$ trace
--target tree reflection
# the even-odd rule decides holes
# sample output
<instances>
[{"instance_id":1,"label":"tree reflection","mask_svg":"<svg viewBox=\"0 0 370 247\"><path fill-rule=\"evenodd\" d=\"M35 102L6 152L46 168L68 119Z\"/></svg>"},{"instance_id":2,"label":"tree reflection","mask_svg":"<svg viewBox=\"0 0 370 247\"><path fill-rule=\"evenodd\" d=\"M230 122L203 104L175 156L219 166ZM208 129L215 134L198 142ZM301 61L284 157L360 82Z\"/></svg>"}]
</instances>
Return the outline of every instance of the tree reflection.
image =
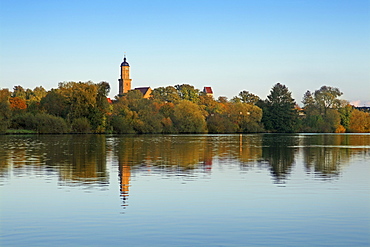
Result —
<instances>
[{"instance_id":1,"label":"tree reflection","mask_svg":"<svg viewBox=\"0 0 370 247\"><path fill-rule=\"evenodd\" d=\"M272 176L274 177L276 183L283 183L284 181L290 173L294 163L295 159L295 155L298 149L297 147L299 140L297 135L275 134L267 134L263 136L262 155L262 160L268 162Z\"/></svg>"},{"instance_id":2,"label":"tree reflection","mask_svg":"<svg viewBox=\"0 0 370 247\"><path fill-rule=\"evenodd\" d=\"M58 177L61 185L105 186L109 181L107 169L107 160L113 160L113 164L118 164L118 170L120 186L120 192L123 202L123 206L127 206L130 189L131 176L137 173L148 175L171 176L188 181L209 176L214 166L235 166L244 171L257 166L269 169L275 183L284 183L292 170L299 147L302 147L303 161L305 169L309 173L313 172L321 177L330 178L337 177L343 164L349 163L350 159L357 155L369 155L370 135L311 135L307 134L297 135L275 134L245 134L243 135L126 135L116 136L94 135L64 135L0 136L0 177L5 180L10 172L16 176L27 175L42 175Z\"/></svg>"},{"instance_id":3,"label":"tree reflection","mask_svg":"<svg viewBox=\"0 0 370 247\"><path fill-rule=\"evenodd\" d=\"M305 167L307 172L312 172L321 177L328 178L336 177L340 175L340 171L342 166L349 163L352 156L365 153L369 149L364 147L368 146L370 142L370 135L309 135L303 140L304 147L303 151Z\"/></svg>"},{"instance_id":4,"label":"tree reflection","mask_svg":"<svg viewBox=\"0 0 370 247\"><path fill-rule=\"evenodd\" d=\"M1 166L0 172L3 176L8 167L12 167L13 172L15 176L26 175L47 175L57 174L62 184L81 184L102 185L108 183L108 174L106 170L106 163L105 136L101 135L41 135L39 136L31 135L29 136L23 136L1 137L2 142L2 146L0 150L1 160L0 166Z\"/></svg>"}]
</instances>

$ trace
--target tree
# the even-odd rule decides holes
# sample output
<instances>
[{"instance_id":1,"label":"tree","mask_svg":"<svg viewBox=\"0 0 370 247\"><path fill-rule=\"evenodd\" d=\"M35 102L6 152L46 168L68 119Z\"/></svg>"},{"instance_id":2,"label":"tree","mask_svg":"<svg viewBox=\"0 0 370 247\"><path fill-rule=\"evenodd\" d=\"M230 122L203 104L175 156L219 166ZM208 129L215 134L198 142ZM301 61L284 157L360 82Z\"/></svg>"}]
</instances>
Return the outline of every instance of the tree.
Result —
<instances>
[{"instance_id":1,"label":"tree","mask_svg":"<svg viewBox=\"0 0 370 247\"><path fill-rule=\"evenodd\" d=\"M10 99L9 97L10 107L13 110L11 111L19 112L26 109L27 108L26 101L24 99L17 97L11 97Z\"/></svg>"},{"instance_id":2,"label":"tree","mask_svg":"<svg viewBox=\"0 0 370 247\"><path fill-rule=\"evenodd\" d=\"M250 104L244 103L238 102L240 103L235 103L230 105L230 110L228 111L228 115L229 119L237 126L236 132L258 132L262 131L261 123L262 115L262 109L257 106L252 105Z\"/></svg>"},{"instance_id":3,"label":"tree","mask_svg":"<svg viewBox=\"0 0 370 247\"><path fill-rule=\"evenodd\" d=\"M18 85L19 86L14 86L12 95L10 96L12 97L16 97L20 98L24 100L26 100L26 92L24 88L22 86Z\"/></svg>"},{"instance_id":4,"label":"tree","mask_svg":"<svg viewBox=\"0 0 370 247\"><path fill-rule=\"evenodd\" d=\"M264 102L259 101L259 106L262 108L263 112L262 122L267 130L275 132L280 132L284 133L296 131L298 120L298 113L295 107L296 104L294 99L292 98L291 93L286 86L279 83L277 83L272 89L267 97L267 100Z\"/></svg>"},{"instance_id":5,"label":"tree","mask_svg":"<svg viewBox=\"0 0 370 247\"><path fill-rule=\"evenodd\" d=\"M62 118L43 113L39 113L35 115L36 129L38 133L57 133L55 134L63 133L67 133L69 130L66 121Z\"/></svg>"},{"instance_id":6,"label":"tree","mask_svg":"<svg viewBox=\"0 0 370 247\"><path fill-rule=\"evenodd\" d=\"M220 103L227 103L228 102L228 98L224 96L219 96L218 100L216 100Z\"/></svg>"},{"instance_id":7,"label":"tree","mask_svg":"<svg viewBox=\"0 0 370 247\"><path fill-rule=\"evenodd\" d=\"M305 116L303 120L303 131L312 132L343 132L343 128L344 129L348 128L348 124L350 115L350 109L346 108L347 102L337 99L343 93L337 88L335 88L326 86L322 86L319 90L316 90L313 95L309 90L304 94L302 102L304 104L304 108Z\"/></svg>"},{"instance_id":8,"label":"tree","mask_svg":"<svg viewBox=\"0 0 370 247\"><path fill-rule=\"evenodd\" d=\"M91 108L90 114L89 115L90 121L94 130L98 133L102 133L106 131L107 123L107 116L110 112L110 106L107 99L107 96L110 90L110 85L106 82L103 81L96 85L97 89L96 100L96 107Z\"/></svg>"},{"instance_id":9,"label":"tree","mask_svg":"<svg viewBox=\"0 0 370 247\"><path fill-rule=\"evenodd\" d=\"M349 104L347 104L343 107L342 107L338 110L340 114L341 121L341 125L346 129L349 129L350 122L351 120L351 116L353 109L353 107Z\"/></svg>"},{"instance_id":10,"label":"tree","mask_svg":"<svg viewBox=\"0 0 370 247\"><path fill-rule=\"evenodd\" d=\"M40 87L36 87L33 89L33 93L32 98L28 99L31 101L33 101L40 102L42 98L46 96L47 92L42 86L38 86Z\"/></svg>"},{"instance_id":11,"label":"tree","mask_svg":"<svg viewBox=\"0 0 370 247\"><path fill-rule=\"evenodd\" d=\"M88 119L84 117L80 118L77 118L73 120L71 125L72 129L73 132L78 133L91 133L91 127L90 123Z\"/></svg>"},{"instance_id":12,"label":"tree","mask_svg":"<svg viewBox=\"0 0 370 247\"><path fill-rule=\"evenodd\" d=\"M307 90L304 95L303 98L302 102L304 105L304 109L308 110L308 108L312 108L315 107L315 98L314 100L313 96L309 90Z\"/></svg>"},{"instance_id":13,"label":"tree","mask_svg":"<svg viewBox=\"0 0 370 247\"><path fill-rule=\"evenodd\" d=\"M68 113L68 109L67 98L62 95L58 89L52 89L48 92L47 92L46 96L42 98L40 102L41 108L45 110L47 113L52 115L61 117L66 118Z\"/></svg>"},{"instance_id":14,"label":"tree","mask_svg":"<svg viewBox=\"0 0 370 247\"><path fill-rule=\"evenodd\" d=\"M165 87L161 87L153 89L152 94L153 99L162 102L168 102L177 103L180 99L180 97L175 87L169 86Z\"/></svg>"},{"instance_id":15,"label":"tree","mask_svg":"<svg viewBox=\"0 0 370 247\"><path fill-rule=\"evenodd\" d=\"M192 102L185 100L182 101L174 107L174 120L175 126L180 133L201 133L206 132L206 124L205 119L199 106Z\"/></svg>"},{"instance_id":16,"label":"tree","mask_svg":"<svg viewBox=\"0 0 370 247\"><path fill-rule=\"evenodd\" d=\"M120 134L129 133L135 133L135 132L133 128L132 123L129 118L124 117L125 116L118 116L113 116L111 122L113 128L113 132L116 133Z\"/></svg>"},{"instance_id":17,"label":"tree","mask_svg":"<svg viewBox=\"0 0 370 247\"><path fill-rule=\"evenodd\" d=\"M334 88L329 86L323 86L318 90L316 90L314 94L315 102L318 108L320 109L321 113L326 113L327 109L333 108L337 108L340 104L340 101L336 98L343 94L338 88Z\"/></svg>"},{"instance_id":18,"label":"tree","mask_svg":"<svg viewBox=\"0 0 370 247\"><path fill-rule=\"evenodd\" d=\"M175 87L177 91L179 96L182 100L187 100L196 103L199 101L199 90L194 88L193 86L187 84L183 84L181 85L176 85Z\"/></svg>"},{"instance_id":19,"label":"tree","mask_svg":"<svg viewBox=\"0 0 370 247\"><path fill-rule=\"evenodd\" d=\"M361 111L357 109L353 109L350 120L349 128L349 132L366 133L370 133L370 113Z\"/></svg>"},{"instance_id":20,"label":"tree","mask_svg":"<svg viewBox=\"0 0 370 247\"><path fill-rule=\"evenodd\" d=\"M253 94L248 91L243 91L239 93L239 97L242 102L245 103L251 104L255 104L261 99L258 96Z\"/></svg>"},{"instance_id":21,"label":"tree","mask_svg":"<svg viewBox=\"0 0 370 247\"><path fill-rule=\"evenodd\" d=\"M6 131L10 124L11 115L11 111L9 99L11 94L8 89L3 89L1 90L0 91L0 133L4 133Z\"/></svg>"},{"instance_id":22,"label":"tree","mask_svg":"<svg viewBox=\"0 0 370 247\"><path fill-rule=\"evenodd\" d=\"M226 114L213 114L208 117L207 118L207 128L209 133L233 133L237 132L239 128L238 124L231 121L230 117Z\"/></svg>"}]
</instances>

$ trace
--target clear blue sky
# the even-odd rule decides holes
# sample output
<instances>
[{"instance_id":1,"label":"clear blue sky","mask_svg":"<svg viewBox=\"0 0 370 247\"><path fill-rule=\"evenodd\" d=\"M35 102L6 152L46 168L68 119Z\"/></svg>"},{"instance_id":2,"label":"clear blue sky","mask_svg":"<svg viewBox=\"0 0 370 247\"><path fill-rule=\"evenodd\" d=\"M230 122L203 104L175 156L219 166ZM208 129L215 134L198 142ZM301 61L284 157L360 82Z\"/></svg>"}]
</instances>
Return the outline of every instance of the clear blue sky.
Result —
<instances>
[{"instance_id":1,"label":"clear blue sky","mask_svg":"<svg viewBox=\"0 0 370 247\"><path fill-rule=\"evenodd\" d=\"M17 84L29 89L42 85L47 89L56 88L60 81L108 81L111 86L111 98L118 93L119 66L126 51L134 87L145 86L157 87L187 83L201 89L205 86L212 86L216 97L221 96L233 97L245 89L265 99L273 85L279 82L287 86L299 104L306 90L316 91L323 85L338 87L344 94L342 98L370 106L370 0L306 0L241 1L196 0L100 1L96 0L84 1L49 1L0 0L0 87L12 89Z\"/></svg>"}]
</instances>

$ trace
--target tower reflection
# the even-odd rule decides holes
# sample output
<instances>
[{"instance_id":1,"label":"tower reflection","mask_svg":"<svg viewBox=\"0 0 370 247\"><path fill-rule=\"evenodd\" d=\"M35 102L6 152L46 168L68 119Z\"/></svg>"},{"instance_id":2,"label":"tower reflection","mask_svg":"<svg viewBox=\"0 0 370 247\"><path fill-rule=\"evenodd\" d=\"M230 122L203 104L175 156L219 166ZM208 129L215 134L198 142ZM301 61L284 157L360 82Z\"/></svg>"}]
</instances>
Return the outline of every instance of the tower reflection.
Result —
<instances>
[{"instance_id":1,"label":"tower reflection","mask_svg":"<svg viewBox=\"0 0 370 247\"><path fill-rule=\"evenodd\" d=\"M120 188L120 195L122 199L123 203L122 205L124 208L128 206L127 202L129 194L130 181L131 173L131 167L128 165L124 164L120 164L119 166L119 170Z\"/></svg>"}]
</instances>

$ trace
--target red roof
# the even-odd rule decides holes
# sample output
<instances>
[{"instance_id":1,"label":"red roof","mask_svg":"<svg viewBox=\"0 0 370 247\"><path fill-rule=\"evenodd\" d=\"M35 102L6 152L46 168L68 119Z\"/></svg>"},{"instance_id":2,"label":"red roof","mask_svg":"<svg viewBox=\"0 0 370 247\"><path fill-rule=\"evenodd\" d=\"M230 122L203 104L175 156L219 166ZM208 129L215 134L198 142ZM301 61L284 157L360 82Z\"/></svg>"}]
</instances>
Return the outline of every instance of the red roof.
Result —
<instances>
[{"instance_id":1,"label":"red roof","mask_svg":"<svg viewBox=\"0 0 370 247\"><path fill-rule=\"evenodd\" d=\"M203 92L207 94L213 94L212 88L210 87L204 87Z\"/></svg>"}]
</instances>

